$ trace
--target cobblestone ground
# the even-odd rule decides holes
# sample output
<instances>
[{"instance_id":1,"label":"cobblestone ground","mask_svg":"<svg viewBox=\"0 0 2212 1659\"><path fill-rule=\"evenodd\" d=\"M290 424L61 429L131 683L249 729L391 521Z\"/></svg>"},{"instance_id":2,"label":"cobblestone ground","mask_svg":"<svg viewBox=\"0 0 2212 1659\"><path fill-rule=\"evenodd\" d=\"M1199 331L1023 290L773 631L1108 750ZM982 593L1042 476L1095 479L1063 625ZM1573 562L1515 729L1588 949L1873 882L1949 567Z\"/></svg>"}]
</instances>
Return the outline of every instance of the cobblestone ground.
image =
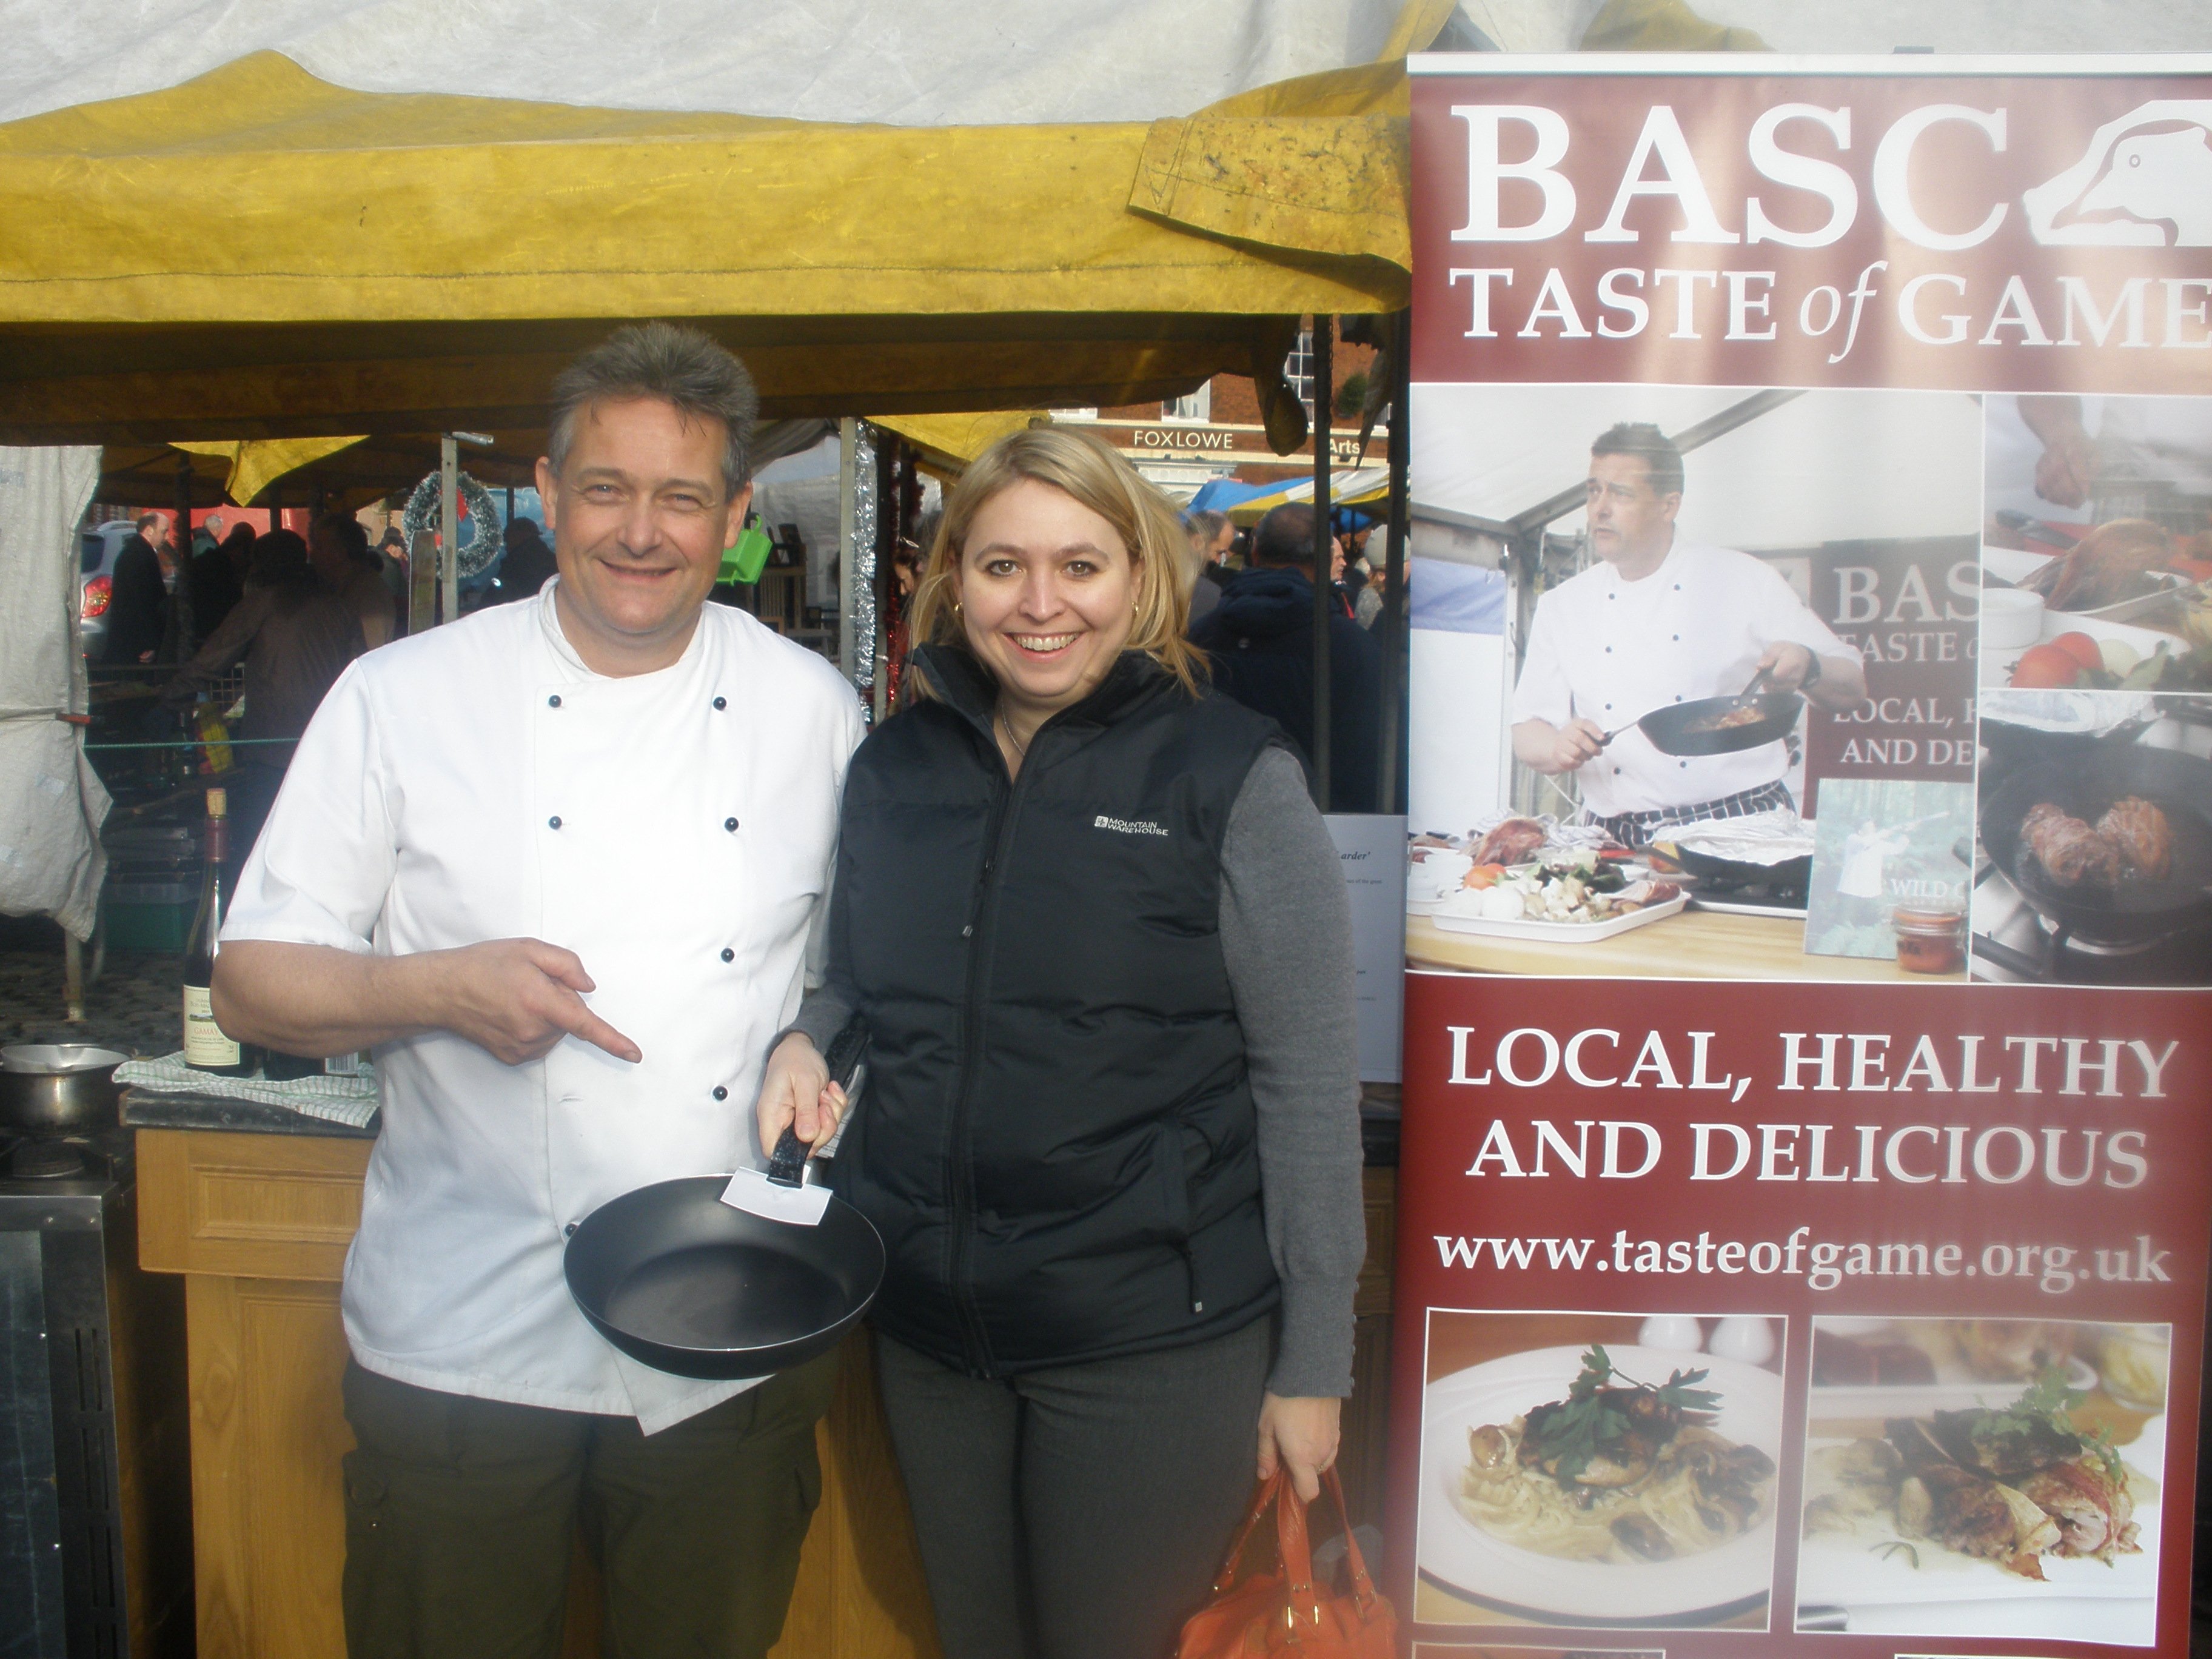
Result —
<instances>
[{"instance_id":1,"label":"cobblestone ground","mask_svg":"<svg viewBox=\"0 0 2212 1659\"><path fill-rule=\"evenodd\" d=\"M65 1019L63 943L59 929L43 919L0 918L0 1045L23 1042L88 1042L137 1055L173 1053L180 1044L179 957L166 952L109 951L97 979L87 983L84 1022L72 1024ZM88 950L86 967L89 980L93 963Z\"/></svg>"}]
</instances>

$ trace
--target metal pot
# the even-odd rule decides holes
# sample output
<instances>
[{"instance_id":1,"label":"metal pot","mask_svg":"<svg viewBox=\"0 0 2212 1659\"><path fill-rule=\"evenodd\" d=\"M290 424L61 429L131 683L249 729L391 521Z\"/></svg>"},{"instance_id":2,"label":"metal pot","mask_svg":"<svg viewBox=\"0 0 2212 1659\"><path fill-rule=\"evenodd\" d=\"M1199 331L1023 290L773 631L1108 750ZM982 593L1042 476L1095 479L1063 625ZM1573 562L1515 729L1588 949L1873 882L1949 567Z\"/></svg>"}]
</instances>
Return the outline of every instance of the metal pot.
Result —
<instances>
[{"instance_id":1,"label":"metal pot","mask_svg":"<svg viewBox=\"0 0 2212 1659\"><path fill-rule=\"evenodd\" d=\"M114 1127L118 1125L119 1090L114 1079L114 1070L131 1057L117 1051L81 1044L23 1044L0 1048L0 1133L40 1135L64 1134Z\"/></svg>"}]
</instances>

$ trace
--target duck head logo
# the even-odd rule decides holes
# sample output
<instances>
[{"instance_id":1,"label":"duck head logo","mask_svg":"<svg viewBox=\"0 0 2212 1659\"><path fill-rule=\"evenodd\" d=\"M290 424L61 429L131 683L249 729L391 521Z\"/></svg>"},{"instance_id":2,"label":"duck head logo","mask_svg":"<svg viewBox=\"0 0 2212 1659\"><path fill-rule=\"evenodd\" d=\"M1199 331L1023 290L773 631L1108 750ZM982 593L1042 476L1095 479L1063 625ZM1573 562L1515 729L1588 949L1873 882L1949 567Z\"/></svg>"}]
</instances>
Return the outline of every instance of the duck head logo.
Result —
<instances>
[{"instance_id":1,"label":"duck head logo","mask_svg":"<svg viewBox=\"0 0 2212 1659\"><path fill-rule=\"evenodd\" d=\"M2037 243L2062 246L2212 246L2212 100L2158 100L2098 129L2079 162L2022 196L2033 234Z\"/></svg>"}]
</instances>

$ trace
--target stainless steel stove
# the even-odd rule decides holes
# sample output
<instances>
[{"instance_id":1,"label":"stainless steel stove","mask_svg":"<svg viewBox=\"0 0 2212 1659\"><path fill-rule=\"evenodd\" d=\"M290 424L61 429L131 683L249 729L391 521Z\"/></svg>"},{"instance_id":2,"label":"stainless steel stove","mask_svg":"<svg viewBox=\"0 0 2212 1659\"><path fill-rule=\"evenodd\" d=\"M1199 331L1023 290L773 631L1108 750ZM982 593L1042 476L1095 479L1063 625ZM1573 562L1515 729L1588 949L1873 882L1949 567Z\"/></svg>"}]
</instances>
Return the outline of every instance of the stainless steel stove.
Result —
<instances>
[{"instance_id":1,"label":"stainless steel stove","mask_svg":"<svg viewBox=\"0 0 2212 1659\"><path fill-rule=\"evenodd\" d=\"M2212 933L2197 927L2123 945L2077 939L2035 909L1977 843L1971 916L1972 978L1981 981L2151 988L2212 985ZM2172 696L2158 699L2158 718L2134 739L2139 746L2172 750L2212 761L2212 697ZM1977 792L1984 796L2010 767L2027 763L2034 755L2033 743L2007 744L2010 753L1997 757L1984 749Z\"/></svg>"},{"instance_id":2,"label":"stainless steel stove","mask_svg":"<svg viewBox=\"0 0 2212 1659\"><path fill-rule=\"evenodd\" d=\"M133 1136L123 1129L86 1136L0 1139L0 1652L28 1659L130 1659L189 1650L191 1631L188 1432L182 1371L184 1336L179 1285L137 1268ZM136 1511L126 1522L125 1491Z\"/></svg>"}]
</instances>

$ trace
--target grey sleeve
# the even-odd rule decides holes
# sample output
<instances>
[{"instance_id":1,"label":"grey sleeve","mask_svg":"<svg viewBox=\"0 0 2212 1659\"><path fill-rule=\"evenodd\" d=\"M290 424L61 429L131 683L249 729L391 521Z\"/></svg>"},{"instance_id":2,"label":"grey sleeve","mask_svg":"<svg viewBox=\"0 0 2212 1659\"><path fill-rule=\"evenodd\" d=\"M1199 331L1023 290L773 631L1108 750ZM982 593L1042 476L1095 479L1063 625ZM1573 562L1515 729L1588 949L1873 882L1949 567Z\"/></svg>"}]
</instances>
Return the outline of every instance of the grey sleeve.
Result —
<instances>
[{"instance_id":1,"label":"grey sleeve","mask_svg":"<svg viewBox=\"0 0 2212 1659\"><path fill-rule=\"evenodd\" d=\"M1265 1224L1271 1254L1283 1287L1280 1338L1268 1389L1281 1397L1344 1396L1351 1392L1354 1292L1366 1249L1361 1175L1354 965L1349 903L1334 844L1309 794L1300 763L1287 750L1269 749L1253 767L1232 809L1222 853L1221 939L1257 1110Z\"/></svg>"}]
</instances>

